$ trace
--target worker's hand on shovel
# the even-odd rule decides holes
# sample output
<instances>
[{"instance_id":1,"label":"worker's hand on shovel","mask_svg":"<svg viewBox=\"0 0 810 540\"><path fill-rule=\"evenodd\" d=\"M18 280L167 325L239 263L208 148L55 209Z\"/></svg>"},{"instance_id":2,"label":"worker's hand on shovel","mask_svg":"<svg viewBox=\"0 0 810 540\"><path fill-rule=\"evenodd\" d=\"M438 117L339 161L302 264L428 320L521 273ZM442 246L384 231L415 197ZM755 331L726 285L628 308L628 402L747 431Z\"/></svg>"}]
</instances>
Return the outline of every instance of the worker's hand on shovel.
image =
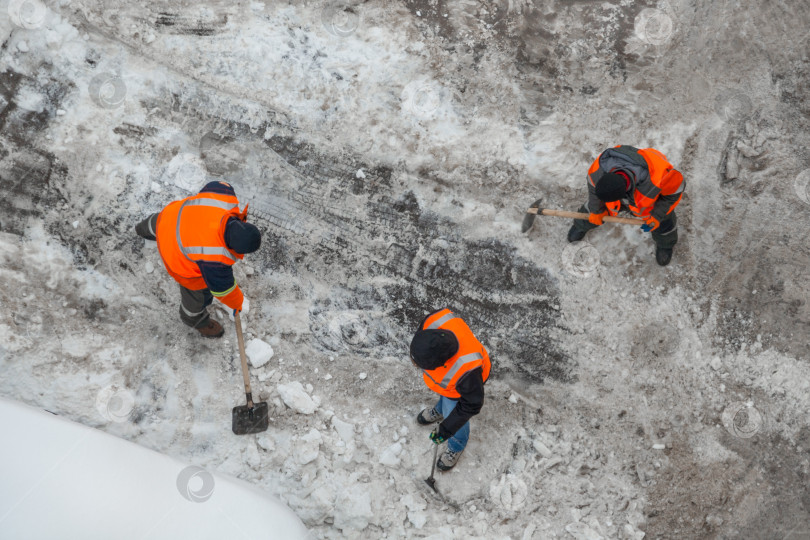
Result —
<instances>
[{"instance_id":1,"label":"worker's hand on shovel","mask_svg":"<svg viewBox=\"0 0 810 540\"><path fill-rule=\"evenodd\" d=\"M441 434L441 430L438 426L434 431L429 434L429 438L436 444L438 445L446 441L448 437Z\"/></svg>"},{"instance_id":2,"label":"worker's hand on shovel","mask_svg":"<svg viewBox=\"0 0 810 540\"><path fill-rule=\"evenodd\" d=\"M640 227L642 231L646 232L650 232L657 229L660 225L659 220L651 216L647 216L649 217L644 218L645 224Z\"/></svg>"},{"instance_id":3,"label":"worker's hand on shovel","mask_svg":"<svg viewBox=\"0 0 810 540\"><path fill-rule=\"evenodd\" d=\"M591 224L598 226L603 225L603 219L609 212L605 211L597 214L590 212L588 220Z\"/></svg>"}]
</instances>

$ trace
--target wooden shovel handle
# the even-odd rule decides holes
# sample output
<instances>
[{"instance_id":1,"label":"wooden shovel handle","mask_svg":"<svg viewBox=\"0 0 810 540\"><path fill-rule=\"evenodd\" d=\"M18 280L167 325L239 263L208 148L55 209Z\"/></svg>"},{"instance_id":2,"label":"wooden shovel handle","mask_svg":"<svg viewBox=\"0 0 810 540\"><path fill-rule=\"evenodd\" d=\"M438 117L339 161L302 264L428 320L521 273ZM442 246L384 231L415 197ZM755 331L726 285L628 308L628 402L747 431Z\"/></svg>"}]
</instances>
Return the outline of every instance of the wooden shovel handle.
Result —
<instances>
[{"instance_id":1,"label":"wooden shovel handle","mask_svg":"<svg viewBox=\"0 0 810 540\"><path fill-rule=\"evenodd\" d=\"M234 316L239 349L241 360L242 371L243 375L248 408L252 409L253 407L252 395L249 378L242 326L240 316L240 312L237 312Z\"/></svg>"},{"instance_id":2,"label":"wooden shovel handle","mask_svg":"<svg viewBox=\"0 0 810 540\"><path fill-rule=\"evenodd\" d=\"M530 208L526 213L535 214L539 214L548 216L568 218L588 220L590 214L575 212L546 209ZM617 223L633 225L643 225L646 221L636 218L626 218L607 216L603 218L603 222L613 223Z\"/></svg>"}]
</instances>

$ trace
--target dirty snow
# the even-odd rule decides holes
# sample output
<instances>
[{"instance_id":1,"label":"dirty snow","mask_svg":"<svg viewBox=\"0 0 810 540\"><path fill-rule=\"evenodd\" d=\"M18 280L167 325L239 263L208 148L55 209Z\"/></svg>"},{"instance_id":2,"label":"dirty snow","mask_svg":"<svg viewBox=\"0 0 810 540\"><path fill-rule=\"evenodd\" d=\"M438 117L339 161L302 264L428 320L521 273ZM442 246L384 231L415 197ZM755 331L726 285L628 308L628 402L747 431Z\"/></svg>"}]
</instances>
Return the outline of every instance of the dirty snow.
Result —
<instances>
[{"instance_id":1,"label":"dirty snow","mask_svg":"<svg viewBox=\"0 0 810 540\"><path fill-rule=\"evenodd\" d=\"M806 536L810 400L808 270L810 134L810 6L795 1L445 2L379 0L342 4L303 2L274 3L54 1L20 17L20 2L2 0L0 23L0 299L0 393L175 457L236 476L284 500L319 538L606 538ZM242 320L248 340L267 340L274 361L250 367L255 396L271 405L269 431L244 438L230 434L230 409L245 400L230 310L211 308L227 330L222 340L202 340L177 320L178 286L166 275L155 245L133 236L134 223L215 178L230 181L264 233L263 248L234 267L250 305ZM684 174L688 185L678 212L680 240L670 267L656 267L650 238L634 227L604 226L574 248L565 241L568 220L540 217L530 233L520 235L522 213L541 196L545 207L574 210L585 200L585 170L602 149L620 143L660 148ZM440 497L426 489L433 447L413 417L435 401L407 359L407 341L426 311L447 305L464 315L496 360L483 411L473 421L471 442L454 472L436 475Z\"/></svg>"}]
</instances>

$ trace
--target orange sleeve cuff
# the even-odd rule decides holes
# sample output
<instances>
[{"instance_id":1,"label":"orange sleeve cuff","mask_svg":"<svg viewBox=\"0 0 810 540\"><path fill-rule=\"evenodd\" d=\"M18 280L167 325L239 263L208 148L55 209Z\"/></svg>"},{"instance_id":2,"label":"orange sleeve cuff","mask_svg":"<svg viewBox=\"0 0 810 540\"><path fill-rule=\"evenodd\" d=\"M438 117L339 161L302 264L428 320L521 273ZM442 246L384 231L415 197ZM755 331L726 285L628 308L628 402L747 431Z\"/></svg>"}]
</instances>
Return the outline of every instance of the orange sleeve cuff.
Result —
<instances>
[{"instance_id":1,"label":"orange sleeve cuff","mask_svg":"<svg viewBox=\"0 0 810 540\"><path fill-rule=\"evenodd\" d=\"M238 285L230 292L226 295L217 298L221 301L221 302L232 309L240 311L242 310L242 308L244 297L243 293Z\"/></svg>"}]
</instances>

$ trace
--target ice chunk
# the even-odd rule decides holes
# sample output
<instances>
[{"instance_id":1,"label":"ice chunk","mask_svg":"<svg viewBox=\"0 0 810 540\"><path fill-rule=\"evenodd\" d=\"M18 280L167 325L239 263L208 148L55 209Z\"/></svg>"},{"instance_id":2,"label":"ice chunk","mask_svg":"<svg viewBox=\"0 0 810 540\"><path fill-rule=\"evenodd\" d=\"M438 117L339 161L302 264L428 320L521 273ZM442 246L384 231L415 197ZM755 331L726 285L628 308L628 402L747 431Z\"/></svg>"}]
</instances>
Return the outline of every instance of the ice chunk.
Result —
<instances>
[{"instance_id":1,"label":"ice chunk","mask_svg":"<svg viewBox=\"0 0 810 540\"><path fill-rule=\"evenodd\" d=\"M335 505L334 526L346 533L350 531L359 531L363 530L368 526L369 522L374 516L371 506L371 495L368 485L354 485L340 492Z\"/></svg>"},{"instance_id":2,"label":"ice chunk","mask_svg":"<svg viewBox=\"0 0 810 540\"><path fill-rule=\"evenodd\" d=\"M263 436L259 438L258 437L257 442L258 446L264 450L264 451L271 452L275 449L275 444L273 440L265 436Z\"/></svg>"},{"instance_id":3,"label":"ice chunk","mask_svg":"<svg viewBox=\"0 0 810 540\"><path fill-rule=\"evenodd\" d=\"M252 366L257 368L266 364L273 357L274 353L272 346L261 339L256 338L249 341L246 347L246 354Z\"/></svg>"},{"instance_id":4,"label":"ice chunk","mask_svg":"<svg viewBox=\"0 0 810 540\"><path fill-rule=\"evenodd\" d=\"M314 402L306 392L300 382L295 381L287 384L281 384L277 386L277 390L283 402L290 408L302 414L311 414L315 412L316 406Z\"/></svg>"},{"instance_id":5,"label":"ice chunk","mask_svg":"<svg viewBox=\"0 0 810 540\"><path fill-rule=\"evenodd\" d=\"M344 442L348 444L354 441L354 424L347 422L342 421L336 417L332 417L331 422L333 427Z\"/></svg>"},{"instance_id":6,"label":"ice chunk","mask_svg":"<svg viewBox=\"0 0 810 540\"><path fill-rule=\"evenodd\" d=\"M401 461L399 457L403 450L402 446L398 441L384 450L381 455L379 462L384 465L391 467L395 467L399 465Z\"/></svg>"},{"instance_id":7,"label":"ice chunk","mask_svg":"<svg viewBox=\"0 0 810 540\"><path fill-rule=\"evenodd\" d=\"M258 449L255 445L249 444L246 448L244 454L244 458L246 463L254 470L258 470L261 464L261 458Z\"/></svg>"},{"instance_id":8,"label":"ice chunk","mask_svg":"<svg viewBox=\"0 0 810 540\"><path fill-rule=\"evenodd\" d=\"M319 431L313 428L305 435L300 438L297 447L296 457L298 462L303 465L311 462L318 458L320 450L320 445L322 441L322 437Z\"/></svg>"},{"instance_id":9,"label":"ice chunk","mask_svg":"<svg viewBox=\"0 0 810 540\"><path fill-rule=\"evenodd\" d=\"M542 457L547 458L551 457L552 453L548 447L539 440L535 439L532 444L534 448Z\"/></svg>"},{"instance_id":10,"label":"ice chunk","mask_svg":"<svg viewBox=\"0 0 810 540\"><path fill-rule=\"evenodd\" d=\"M425 512L417 511L412 511L407 513L408 519L416 529L421 529L425 524L427 520L427 516Z\"/></svg>"},{"instance_id":11,"label":"ice chunk","mask_svg":"<svg viewBox=\"0 0 810 540\"><path fill-rule=\"evenodd\" d=\"M604 540L604 537L599 534L583 522L575 522L565 526L565 530L577 540Z\"/></svg>"}]
</instances>

